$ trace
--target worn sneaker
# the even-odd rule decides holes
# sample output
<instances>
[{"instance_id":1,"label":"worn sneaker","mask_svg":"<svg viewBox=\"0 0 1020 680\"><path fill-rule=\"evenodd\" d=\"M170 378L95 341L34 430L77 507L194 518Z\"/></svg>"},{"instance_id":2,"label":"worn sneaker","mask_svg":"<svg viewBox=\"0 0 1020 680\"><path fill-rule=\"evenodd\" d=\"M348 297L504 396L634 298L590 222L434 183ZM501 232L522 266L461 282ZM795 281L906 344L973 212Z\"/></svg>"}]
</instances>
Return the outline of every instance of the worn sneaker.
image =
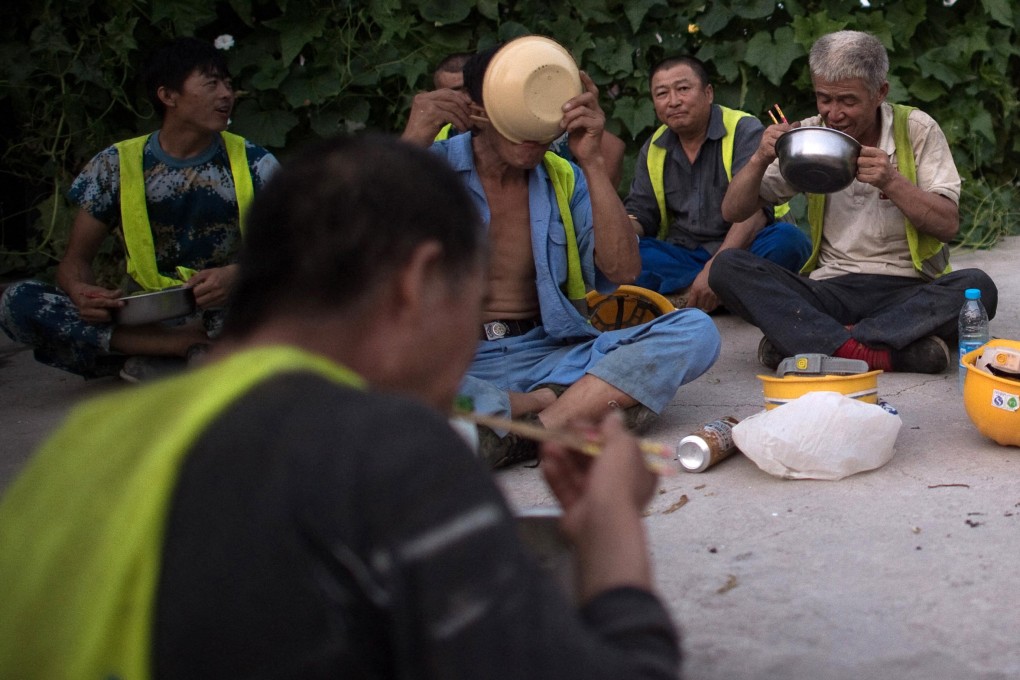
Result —
<instances>
[{"instance_id":1,"label":"worn sneaker","mask_svg":"<svg viewBox=\"0 0 1020 680\"><path fill-rule=\"evenodd\" d=\"M665 298L677 309L682 309L686 307L689 295L689 287L681 291L664 295Z\"/></svg>"},{"instance_id":2,"label":"worn sneaker","mask_svg":"<svg viewBox=\"0 0 1020 680\"><path fill-rule=\"evenodd\" d=\"M143 356L132 356L126 360L119 374L122 380L132 383L148 382L173 375L184 370L187 365L187 360L179 357Z\"/></svg>"},{"instance_id":3,"label":"worn sneaker","mask_svg":"<svg viewBox=\"0 0 1020 680\"><path fill-rule=\"evenodd\" d=\"M890 354L892 369L897 372L903 372L933 374L940 373L946 370L951 362L950 352L945 342L937 336L927 336L913 342L899 350L891 350Z\"/></svg>"},{"instance_id":4,"label":"worn sneaker","mask_svg":"<svg viewBox=\"0 0 1020 680\"><path fill-rule=\"evenodd\" d=\"M536 442L525 438L515 433L508 433L505 437L500 437L490 428L479 425L478 430L479 441L478 452L480 458L489 464L492 469L503 468L517 463L536 460L538 456L538 446ZM536 414L528 414L520 419L535 425L541 426L541 422Z\"/></svg>"},{"instance_id":5,"label":"worn sneaker","mask_svg":"<svg viewBox=\"0 0 1020 680\"><path fill-rule=\"evenodd\" d=\"M760 364L770 369L775 370L785 357L782 354L768 339L767 337L763 336L757 348L757 358Z\"/></svg>"},{"instance_id":6,"label":"worn sneaker","mask_svg":"<svg viewBox=\"0 0 1020 680\"><path fill-rule=\"evenodd\" d=\"M624 410L624 418L626 426L632 433L639 434L645 432L652 423L657 419L658 415L645 405L639 403L635 405L627 408Z\"/></svg>"}]
</instances>

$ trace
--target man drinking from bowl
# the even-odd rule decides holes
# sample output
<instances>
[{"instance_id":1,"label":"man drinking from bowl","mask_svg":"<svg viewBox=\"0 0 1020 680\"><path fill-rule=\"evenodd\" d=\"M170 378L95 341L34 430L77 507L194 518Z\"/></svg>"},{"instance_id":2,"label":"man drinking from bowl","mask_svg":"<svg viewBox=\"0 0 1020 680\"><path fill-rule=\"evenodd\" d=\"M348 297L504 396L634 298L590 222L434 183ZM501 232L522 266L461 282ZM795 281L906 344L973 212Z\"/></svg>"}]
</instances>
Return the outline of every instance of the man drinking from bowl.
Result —
<instances>
[{"instance_id":1,"label":"man drinking from bowl","mask_svg":"<svg viewBox=\"0 0 1020 680\"><path fill-rule=\"evenodd\" d=\"M591 288L610 293L617 285L632 283L641 269L637 238L608 172L601 142L604 120L593 81L582 73L583 92L562 103L562 119L543 140L511 141L490 119L507 120L515 101L524 101L524 92L501 92L502 80L486 79L491 62L501 58L503 74L528 61L524 43L515 42L476 55L465 65L464 76L476 125L475 131L435 143L431 148L446 159L462 179L486 223L491 248L487 271L488 295L484 303L477 351L461 391L473 399L476 411L529 420L547 427L559 427L574 419L596 420L612 409L627 409L635 428L668 405L680 386L706 371L719 355L720 339L712 320L698 309L673 312L636 327L599 333L587 320L584 294ZM481 452L494 468L535 457L535 445L513 435L481 430ZM566 130L575 164L548 152L550 141ZM483 102L483 89L500 101ZM521 61L507 61L508 54L521 54ZM539 42L546 39L530 36L518 40Z\"/></svg>"},{"instance_id":2,"label":"man drinking from bowl","mask_svg":"<svg viewBox=\"0 0 1020 680\"><path fill-rule=\"evenodd\" d=\"M773 369L784 357L804 352L865 360L871 369L940 374L951 364L947 343L955 343L957 318L967 288L979 288L990 316L995 312L998 291L988 275L977 269L950 271L947 244L959 230L960 179L944 134L932 117L915 108L887 103L889 56L876 36L856 31L841 31L822 36L811 49L809 62L819 115L794 123L781 122L767 128L756 151L730 185L721 207L726 220L743 220L764 205L784 203L798 192L781 174L775 144L782 135L799 126L824 126L852 136L861 146L855 179L845 188L830 194L808 194L808 211L813 251L800 276L744 251L731 250L717 255L708 283L726 307L757 326L765 333L758 347L758 360Z\"/></svg>"}]
</instances>

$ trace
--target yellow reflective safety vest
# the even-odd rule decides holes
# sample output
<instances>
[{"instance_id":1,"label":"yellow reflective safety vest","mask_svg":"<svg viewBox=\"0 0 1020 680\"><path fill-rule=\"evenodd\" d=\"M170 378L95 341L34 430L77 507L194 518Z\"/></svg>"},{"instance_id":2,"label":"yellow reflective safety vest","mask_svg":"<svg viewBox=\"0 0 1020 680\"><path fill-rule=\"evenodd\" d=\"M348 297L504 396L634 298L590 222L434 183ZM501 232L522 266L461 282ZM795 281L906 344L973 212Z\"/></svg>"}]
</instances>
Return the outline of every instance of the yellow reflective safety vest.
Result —
<instances>
[{"instance_id":1,"label":"yellow reflective safety vest","mask_svg":"<svg viewBox=\"0 0 1020 680\"><path fill-rule=\"evenodd\" d=\"M649 146L646 161L649 175L660 213L660 223L657 237L662 241L667 237L669 229L669 219L664 182L664 172L667 150L654 143L669 129L667 125L661 125L652 136ZM721 153L724 168L728 181L732 181L732 167L736 127L740 118L749 117L748 113L719 105L726 134L721 140ZM789 212L789 205L785 203L775 207L774 214L777 219Z\"/></svg>"},{"instance_id":2,"label":"yellow reflective safety vest","mask_svg":"<svg viewBox=\"0 0 1020 680\"><path fill-rule=\"evenodd\" d=\"M906 236L914 268L927 280L933 280L951 271L948 246L933 236L918 232L908 219L904 218ZM896 150L898 171L913 184L917 185L916 164L909 135L908 120L910 112L916 108L904 105L892 104L893 116L893 134ZM812 243L812 253L800 272L806 273L815 269L819 258L825 210L827 198L825 194L807 194L808 218Z\"/></svg>"},{"instance_id":3,"label":"yellow reflective safety vest","mask_svg":"<svg viewBox=\"0 0 1020 680\"><path fill-rule=\"evenodd\" d=\"M152 675L153 623L166 522L179 472L194 444L223 411L258 384L279 374L298 371L315 373L339 384L362 389L364 380L343 366L293 347L277 346L248 350L179 377L94 399L76 408L61 429L43 445L0 502L0 678L75 678L145 680Z\"/></svg>"},{"instance_id":4,"label":"yellow reflective safety vest","mask_svg":"<svg viewBox=\"0 0 1020 680\"><path fill-rule=\"evenodd\" d=\"M543 164L552 182L557 203L566 234L567 260L567 277L565 294L571 302L582 314L587 315L586 287L584 283L578 245L570 205L575 185L574 169L570 162L547 150L543 159Z\"/></svg>"},{"instance_id":5,"label":"yellow reflective safety vest","mask_svg":"<svg viewBox=\"0 0 1020 680\"><path fill-rule=\"evenodd\" d=\"M151 134L115 143L119 155L120 205L122 226L127 255L127 274L146 291L154 291L181 285L196 272L184 267L177 267L178 278L164 276L158 271L150 222L148 217L143 170L143 155L145 144ZM238 206L240 231L244 232L244 220L254 196L253 182L248 164L244 137L221 131L230 166Z\"/></svg>"}]
</instances>

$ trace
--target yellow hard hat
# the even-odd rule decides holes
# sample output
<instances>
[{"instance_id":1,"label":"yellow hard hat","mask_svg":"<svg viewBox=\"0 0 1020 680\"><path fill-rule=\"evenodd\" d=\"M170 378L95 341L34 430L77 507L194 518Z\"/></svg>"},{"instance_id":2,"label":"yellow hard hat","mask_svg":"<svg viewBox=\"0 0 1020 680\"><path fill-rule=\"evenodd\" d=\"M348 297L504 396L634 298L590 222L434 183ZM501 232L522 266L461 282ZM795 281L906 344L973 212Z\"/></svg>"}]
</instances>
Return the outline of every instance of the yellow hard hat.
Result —
<instances>
[{"instance_id":1,"label":"yellow hard hat","mask_svg":"<svg viewBox=\"0 0 1020 680\"><path fill-rule=\"evenodd\" d=\"M677 309L665 297L654 291L633 285L621 285L612 293L604 295L593 290L588 292L586 296L589 312L589 320L594 327L602 331L614 330L636 326L673 311Z\"/></svg>"},{"instance_id":2,"label":"yellow hard hat","mask_svg":"<svg viewBox=\"0 0 1020 680\"><path fill-rule=\"evenodd\" d=\"M964 355L962 359L966 372L963 395L966 412L980 433L1003 445L1020 446L1020 375L1016 378L1004 373L997 375L980 368L976 365L986 351L999 348L1020 352L1020 341L1001 339L993 339L987 344ZM999 352L996 356L1006 356L1006 352Z\"/></svg>"}]
</instances>

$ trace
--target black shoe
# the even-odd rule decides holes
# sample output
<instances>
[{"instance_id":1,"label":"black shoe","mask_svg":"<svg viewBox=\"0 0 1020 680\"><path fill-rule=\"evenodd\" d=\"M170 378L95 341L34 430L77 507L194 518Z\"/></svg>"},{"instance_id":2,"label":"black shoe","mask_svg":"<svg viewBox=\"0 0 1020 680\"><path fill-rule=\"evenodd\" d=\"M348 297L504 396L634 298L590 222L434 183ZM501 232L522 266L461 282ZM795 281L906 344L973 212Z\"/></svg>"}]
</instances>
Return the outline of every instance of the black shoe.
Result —
<instances>
[{"instance_id":1,"label":"black shoe","mask_svg":"<svg viewBox=\"0 0 1020 680\"><path fill-rule=\"evenodd\" d=\"M945 342L937 336L927 336L913 342L899 350L892 350L890 354L893 371L900 372L935 374L944 372L950 365L951 361L950 352Z\"/></svg>"},{"instance_id":2,"label":"black shoe","mask_svg":"<svg viewBox=\"0 0 1020 680\"><path fill-rule=\"evenodd\" d=\"M757 359L762 365L770 369L775 370L785 357L782 355L768 339L767 337L763 336L757 348Z\"/></svg>"},{"instance_id":3,"label":"black shoe","mask_svg":"<svg viewBox=\"0 0 1020 680\"><path fill-rule=\"evenodd\" d=\"M624 410L624 416L625 424L630 431L635 434L640 434L646 431L651 424L657 419L658 415L645 405L639 403Z\"/></svg>"},{"instance_id":4,"label":"black shoe","mask_svg":"<svg viewBox=\"0 0 1020 680\"><path fill-rule=\"evenodd\" d=\"M536 460L538 456L538 446L535 441L525 438L515 433L508 433L505 437L500 437L490 428L478 425L479 441L479 456L493 469L503 468L517 463ZM531 424L541 426L541 422L535 414L529 414L520 419Z\"/></svg>"}]
</instances>

